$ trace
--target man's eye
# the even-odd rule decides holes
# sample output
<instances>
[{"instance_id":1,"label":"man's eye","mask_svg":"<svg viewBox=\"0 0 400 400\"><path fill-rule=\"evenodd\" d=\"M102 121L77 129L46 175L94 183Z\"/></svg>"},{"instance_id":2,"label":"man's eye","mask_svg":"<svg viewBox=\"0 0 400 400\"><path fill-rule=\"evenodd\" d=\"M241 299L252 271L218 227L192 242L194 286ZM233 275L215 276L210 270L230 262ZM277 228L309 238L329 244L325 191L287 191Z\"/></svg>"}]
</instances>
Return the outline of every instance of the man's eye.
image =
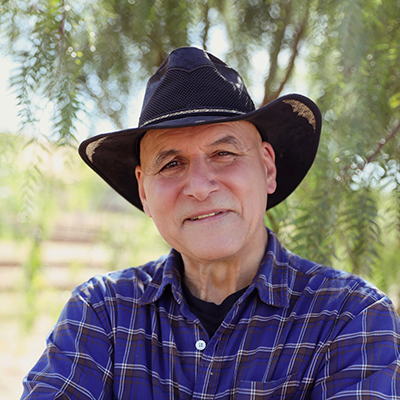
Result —
<instances>
[{"instance_id":1,"label":"man's eye","mask_svg":"<svg viewBox=\"0 0 400 400\"><path fill-rule=\"evenodd\" d=\"M234 157L237 155L233 153L228 151L218 151L215 155L218 157Z\"/></svg>"},{"instance_id":2,"label":"man's eye","mask_svg":"<svg viewBox=\"0 0 400 400\"><path fill-rule=\"evenodd\" d=\"M170 169L176 167L180 164L179 161L175 160L168 162L167 164L162 167L161 171Z\"/></svg>"}]
</instances>

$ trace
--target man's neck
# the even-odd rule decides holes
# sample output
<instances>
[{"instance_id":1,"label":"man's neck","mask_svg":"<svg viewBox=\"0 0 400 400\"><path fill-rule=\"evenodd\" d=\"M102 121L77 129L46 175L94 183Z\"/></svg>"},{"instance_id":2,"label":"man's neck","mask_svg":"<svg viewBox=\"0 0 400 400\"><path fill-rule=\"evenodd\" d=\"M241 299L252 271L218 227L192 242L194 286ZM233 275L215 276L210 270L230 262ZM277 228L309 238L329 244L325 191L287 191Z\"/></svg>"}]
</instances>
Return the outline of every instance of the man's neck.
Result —
<instances>
[{"instance_id":1,"label":"man's neck","mask_svg":"<svg viewBox=\"0 0 400 400\"><path fill-rule=\"evenodd\" d=\"M250 285L258 270L264 255L267 243L267 238L263 245L257 244L249 251L245 254L237 255L231 258L227 259L209 262L203 262L196 260L192 260L182 255L184 267L184 279L185 283L193 295L199 299L219 305L230 295Z\"/></svg>"}]
</instances>

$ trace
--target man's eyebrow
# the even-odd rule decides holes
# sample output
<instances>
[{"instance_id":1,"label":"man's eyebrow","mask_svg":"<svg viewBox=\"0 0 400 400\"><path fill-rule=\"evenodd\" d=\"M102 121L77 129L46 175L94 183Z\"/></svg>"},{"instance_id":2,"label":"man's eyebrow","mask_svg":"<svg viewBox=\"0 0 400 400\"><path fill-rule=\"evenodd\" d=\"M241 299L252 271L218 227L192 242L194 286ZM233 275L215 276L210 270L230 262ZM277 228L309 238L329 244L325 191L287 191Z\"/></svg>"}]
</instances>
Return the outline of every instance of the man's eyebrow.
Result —
<instances>
[{"instance_id":1,"label":"man's eyebrow","mask_svg":"<svg viewBox=\"0 0 400 400\"><path fill-rule=\"evenodd\" d=\"M234 136L228 135L225 136L215 141L208 146L210 147L217 146L221 144L229 144L237 146L240 146L240 143Z\"/></svg>"},{"instance_id":2,"label":"man's eyebrow","mask_svg":"<svg viewBox=\"0 0 400 400\"><path fill-rule=\"evenodd\" d=\"M152 167L155 168L159 167L163 162L167 158L175 156L181 153L181 151L173 149L169 149L171 150L166 150L162 151L158 154L157 155L153 163L152 162Z\"/></svg>"}]
</instances>

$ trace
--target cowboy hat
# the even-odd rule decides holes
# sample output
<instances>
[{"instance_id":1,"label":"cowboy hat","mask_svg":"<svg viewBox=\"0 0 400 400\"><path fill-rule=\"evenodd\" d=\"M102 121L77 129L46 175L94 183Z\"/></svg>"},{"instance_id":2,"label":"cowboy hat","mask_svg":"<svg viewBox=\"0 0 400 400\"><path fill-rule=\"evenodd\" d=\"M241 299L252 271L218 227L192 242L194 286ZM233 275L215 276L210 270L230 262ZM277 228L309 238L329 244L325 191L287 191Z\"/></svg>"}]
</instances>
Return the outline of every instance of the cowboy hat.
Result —
<instances>
[{"instance_id":1,"label":"cowboy hat","mask_svg":"<svg viewBox=\"0 0 400 400\"><path fill-rule=\"evenodd\" d=\"M79 152L84 161L114 189L128 201L141 210L143 210L138 191L137 181L135 175L135 167L140 164L140 138L150 129L177 128L234 121L249 121L256 126L263 140L271 143L276 155L277 179L277 190L268 196L267 210L272 208L291 194L303 179L314 161L318 146L321 129L321 115L317 106L308 98L298 94L285 95L256 110L240 76L236 71L210 53L194 47L184 47L171 52L148 82L142 108L138 127L94 136L82 142L79 148Z\"/></svg>"}]
</instances>

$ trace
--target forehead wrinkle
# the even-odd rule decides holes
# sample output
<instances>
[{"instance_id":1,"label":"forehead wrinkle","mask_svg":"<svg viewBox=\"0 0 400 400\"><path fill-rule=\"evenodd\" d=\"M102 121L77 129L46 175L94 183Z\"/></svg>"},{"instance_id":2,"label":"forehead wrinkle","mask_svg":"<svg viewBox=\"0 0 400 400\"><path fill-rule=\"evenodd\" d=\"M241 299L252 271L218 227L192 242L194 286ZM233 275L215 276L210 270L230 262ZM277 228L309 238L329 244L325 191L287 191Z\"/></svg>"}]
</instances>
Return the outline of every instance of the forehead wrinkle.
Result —
<instances>
[{"instance_id":1,"label":"forehead wrinkle","mask_svg":"<svg viewBox=\"0 0 400 400\"><path fill-rule=\"evenodd\" d=\"M156 157L152 165L153 168L157 168L162 164L165 159L176 156L182 153L182 151L174 149L170 149L168 150L164 150L159 153ZM239 142L234 136L230 135L225 135L225 136L216 140L207 146L208 147L214 147L223 144L228 144L233 145L237 147L241 147Z\"/></svg>"},{"instance_id":2,"label":"forehead wrinkle","mask_svg":"<svg viewBox=\"0 0 400 400\"><path fill-rule=\"evenodd\" d=\"M241 139L231 134L227 133L223 136L208 144L204 143L205 147L211 148L223 144L229 144L242 149L248 146L245 146ZM164 150L159 152L151 163L149 168L154 169L159 168L159 167L167 157L173 157L182 153L182 150L172 149ZM171 133L179 133L180 129L186 129L195 128L194 126L189 128L182 128L174 130L170 129L161 130L157 130L157 141L167 133L169 137ZM143 142L147 139L153 136L148 134L155 131L152 130L147 131L145 136ZM221 125L226 125L228 124L219 124ZM237 124L237 122L232 124Z\"/></svg>"},{"instance_id":3,"label":"forehead wrinkle","mask_svg":"<svg viewBox=\"0 0 400 400\"><path fill-rule=\"evenodd\" d=\"M230 144L235 146L239 146L240 145L238 141L234 136L230 135L227 135L223 137L219 139L218 139L210 144L209 147L217 146L221 144Z\"/></svg>"}]
</instances>

